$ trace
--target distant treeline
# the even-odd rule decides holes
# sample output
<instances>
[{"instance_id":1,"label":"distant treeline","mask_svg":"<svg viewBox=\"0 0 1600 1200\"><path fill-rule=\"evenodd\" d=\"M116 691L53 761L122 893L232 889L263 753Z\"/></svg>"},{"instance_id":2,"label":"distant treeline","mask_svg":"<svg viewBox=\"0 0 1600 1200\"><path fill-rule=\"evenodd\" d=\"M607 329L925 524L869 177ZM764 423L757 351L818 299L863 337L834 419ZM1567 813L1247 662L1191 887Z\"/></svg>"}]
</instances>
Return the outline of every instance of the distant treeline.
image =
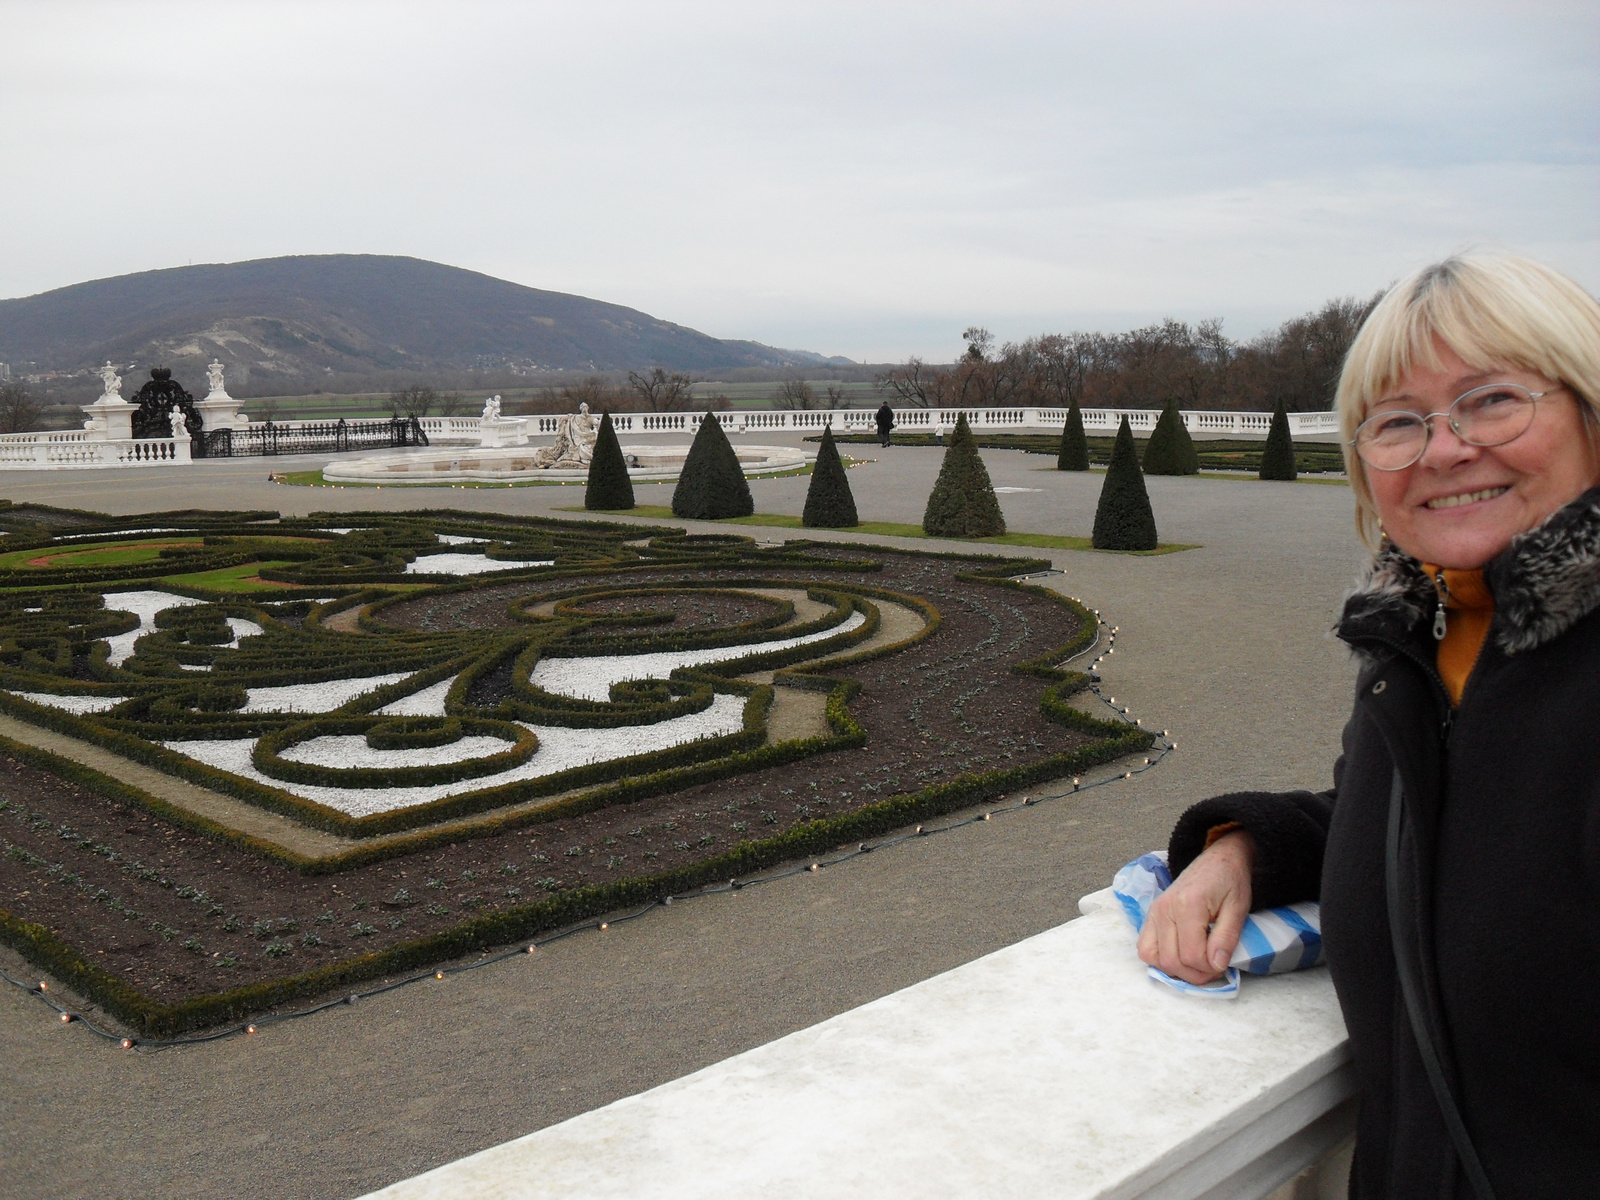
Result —
<instances>
[{"instance_id":1,"label":"distant treeline","mask_svg":"<svg viewBox=\"0 0 1600 1200\"><path fill-rule=\"evenodd\" d=\"M897 405L941 407L1067 407L1075 400L1085 407L1158 408L1175 399L1182 409L1269 411L1281 400L1291 412L1329 409L1343 360L1363 320L1381 297L1381 292L1366 301L1341 298L1244 343L1224 336L1220 318L1192 325L1171 319L1120 334L1088 333L1045 334L996 348L988 330L973 326L964 333L968 351L954 365L931 365L915 357L877 376L878 389Z\"/></svg>"}]
</instances>

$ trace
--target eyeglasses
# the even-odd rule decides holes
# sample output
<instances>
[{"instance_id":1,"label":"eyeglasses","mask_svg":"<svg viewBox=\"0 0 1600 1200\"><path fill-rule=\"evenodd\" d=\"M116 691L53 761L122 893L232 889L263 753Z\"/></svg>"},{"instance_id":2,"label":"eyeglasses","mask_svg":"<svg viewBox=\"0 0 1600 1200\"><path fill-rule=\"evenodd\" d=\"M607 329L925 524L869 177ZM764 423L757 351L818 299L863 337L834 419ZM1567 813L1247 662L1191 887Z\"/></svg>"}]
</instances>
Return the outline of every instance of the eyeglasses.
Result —
<instances>
[{"instance_id":1,"label":"eyeglasses","mask_svg":"<svg viewBox=\"0 0 1600 1200\"><path fill-rule=\"evenodd\" d=\"M1476 387L1456 398L1446 411L1423 414L1402 410L1379 413L1360 424L1350 444L1365 464L1382 471L1397 471L1415 464L1424 455L1432 431L1431 420L1444 416L1457 439L1480 448L1504 445L1525 433L1534 420L1538 400L1562 390L1560 386L1538 393L1516 384L1497 383Z\"/></svg>"}]
</instances>

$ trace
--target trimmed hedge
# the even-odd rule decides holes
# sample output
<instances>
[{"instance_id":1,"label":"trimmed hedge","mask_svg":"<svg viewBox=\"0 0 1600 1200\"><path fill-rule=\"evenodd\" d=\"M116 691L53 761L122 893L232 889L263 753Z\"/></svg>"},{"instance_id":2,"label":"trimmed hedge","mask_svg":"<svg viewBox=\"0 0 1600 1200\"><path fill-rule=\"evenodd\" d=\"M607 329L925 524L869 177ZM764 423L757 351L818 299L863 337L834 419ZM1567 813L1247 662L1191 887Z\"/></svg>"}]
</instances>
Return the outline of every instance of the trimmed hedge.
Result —
<instances>
[{"instance_id":1,"label":"trimmed hedge","mask_svg":"<svg viewBox=\"0 0 1600 1200\"><path fill-rule=\"evenodd\" d=\"M735 452L715 415L707 413L701 422L673 493L672 510L675 516L689 519L712 520L753 515L754 509L753 498Z\"/></svg>"},{"instance_id":2,"label":"trimmed hedge","mask_svg":"<svg viewBox=\"0 0 1600 1200\"><path fill-rule=\"evenodd\" d=\"M1176 475L1190 475L1199 473L1199 460L1193 441L1185 426L1176 400L1169 400L1147 442L1144 453L1142 466L1145 474Z\"/></svg>"},{"instance_id":3,"label":"trimmed hedge","mask_svg":"<svg viewBox=\"0 0 1600 1200\"><path fill-rule=\"evenodd\" d=\"M928 499L922 524L924 532L931 536L967 538L1004 535L1006 527L993 487L964 414L960 413L934 487Z\"/></svg>"},{"instance_id":4,"label":"trimmed hedge","mask_svg":"<svg viewBox=\"0 0 1600 1200\"><path fill-rule=\"evenodd\" d=\"M1057 458L1057 469L1064 471L1088 471L1090 467L1089 451L1079 403L1074 398L1069 409L1064 426Z\"/></svg>"},{"instance_id":5,"label":"trimmed hedge","mask_svg":"<svg viewBox=\"0 0 1600 1200\"><path fill-rule=\"evenodd\" d=\"M584 507L589 510L603 510L632 509L635 505L635 497L627 466L608 411L602 414L586 482Z\"/></svg>"},{"instance_id":6,"label":"trimmed hedge","mask_svg":"<svg viewBox=\"0 0 1600 1200\"><path fill-rule=\"evenodd\" d=\"M1295 453L1285 404L1281 399L1275 407L1261 461L1259 478L1263 480L1294 481L1297 477Z\"/></svg>"},{"instance_id":7,"label":"trimmed hedge","mask_svg":"<svg viewBox=\"0 0 1600 1200\"><path fill-rule=\"evenodd\" d=\"M844 528L859 525L859 518L847 476L833 440L831 426L825 426L809 485L802 515L802 526L810 528Z\"/></svg>"},{"instance_id":8,"label":"trimmed hedge","mask_svg":"<svg viewBox=\"0 0 1600 1200\"><path fill-rule=\"evenodd\" d=\"M1128 419L1123 416L1111 460L1102 488L1092 534L1092 545L1097 549L1126 550L1153 550L1158 544L1155 521L1138 461Z\"/></svg>"}]
</instances>

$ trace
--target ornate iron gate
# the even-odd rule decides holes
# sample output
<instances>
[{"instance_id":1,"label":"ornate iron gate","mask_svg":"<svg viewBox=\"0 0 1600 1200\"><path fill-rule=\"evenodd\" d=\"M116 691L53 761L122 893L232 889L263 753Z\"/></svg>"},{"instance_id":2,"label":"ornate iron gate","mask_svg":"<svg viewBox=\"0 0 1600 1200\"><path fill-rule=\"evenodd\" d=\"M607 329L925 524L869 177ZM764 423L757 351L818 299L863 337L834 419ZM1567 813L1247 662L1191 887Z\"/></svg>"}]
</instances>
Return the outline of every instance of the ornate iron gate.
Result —
<instances>
[{"instance_id":1,"label":"ornate iron gate","mask_svg":"<svg viewBox=\"0 0 1600 1200\"><path fill-rule=\"evenodd\" d=\"M210 458L341 452L364 449L428 445L428 438L416 417L397 417L386 420L356 421L274 423L270 421L240 430L225 429L206 432L195 441L196 456Z\"/></svg>"}]
</instances>

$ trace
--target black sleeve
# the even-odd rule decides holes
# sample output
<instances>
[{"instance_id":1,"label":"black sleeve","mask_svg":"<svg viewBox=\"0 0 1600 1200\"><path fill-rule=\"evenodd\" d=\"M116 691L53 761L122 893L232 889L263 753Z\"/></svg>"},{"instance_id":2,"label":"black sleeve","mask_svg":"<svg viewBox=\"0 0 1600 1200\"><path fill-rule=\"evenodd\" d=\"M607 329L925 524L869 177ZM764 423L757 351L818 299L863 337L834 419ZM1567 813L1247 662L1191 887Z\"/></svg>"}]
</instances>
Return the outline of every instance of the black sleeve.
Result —
<instances>
[{"instance_id":1,"label":"black sleeve","mask_svg":"<svg viewBox=\"0 0 1600 1200\"><path fill-rule=\"evenodd\" d=\"M1235 822L1251 835L1257 845L1252 884L1252 908L1265 908L1318 898L1325 841L1335 794L1299 791L1286 793L1242 792L1213 797L1195 804L1182 815L1173 830L1169 845L1169 866L1175 877L1204 851L1210 829Z\"/></svg>"}]
</instances>

